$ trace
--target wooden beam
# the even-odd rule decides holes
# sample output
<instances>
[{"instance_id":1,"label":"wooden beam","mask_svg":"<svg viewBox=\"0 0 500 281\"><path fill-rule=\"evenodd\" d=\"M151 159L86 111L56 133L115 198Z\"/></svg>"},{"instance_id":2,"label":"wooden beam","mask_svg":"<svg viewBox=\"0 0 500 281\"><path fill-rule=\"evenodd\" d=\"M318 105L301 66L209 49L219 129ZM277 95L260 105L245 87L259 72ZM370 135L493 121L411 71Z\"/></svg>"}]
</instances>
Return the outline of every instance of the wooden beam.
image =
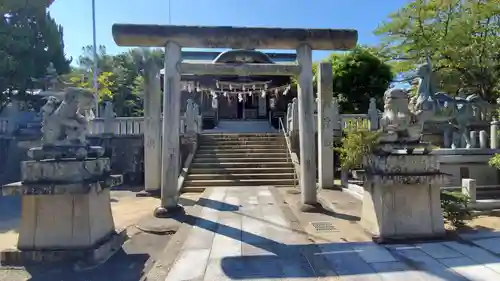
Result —
<instances>
[{"instance_id":1,"label":"wooden beam","mask_svg":"<svg viewBox=\"0 0 500 281\"><path fill-rule=\"evenodd\" d=\"M356 30L348 29L315 29L281 28L239 27L218 27L196 26L152 25L130 24L114 24L112 28L112 34L117 45L126 46L164 47L167 41L174 41L182 47L193 48L231 48L254 49L295 49L302 44L307 44L312 50L348 50L353 48L357 45L358 34Z\"/></svg>"},{"instance_id":2,"label":"wooden beam","mask_svg":"<svg viewBox=\"0 0 500 281\"><path fill-rule=\"evenodd\" d=\"M192 74L201 75L205 74L212 75L231 75L252 76L256 75L261 76L292 76L300 73L299 65L293 64L229 64L225 63L217 64L183 62L181 65L181 73L186 74Z\"/></svg>"}]
</instances>

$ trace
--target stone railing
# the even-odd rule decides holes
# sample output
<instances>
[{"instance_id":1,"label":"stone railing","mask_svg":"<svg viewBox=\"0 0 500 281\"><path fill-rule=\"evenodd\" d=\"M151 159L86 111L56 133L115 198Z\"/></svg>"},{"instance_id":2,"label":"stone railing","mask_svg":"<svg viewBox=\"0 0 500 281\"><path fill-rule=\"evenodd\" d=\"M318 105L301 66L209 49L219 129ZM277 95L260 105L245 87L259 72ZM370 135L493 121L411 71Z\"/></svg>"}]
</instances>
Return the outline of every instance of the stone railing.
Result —
<instances>
[{"instance_id":1,"label":"stone railing","mask_svg":"<svg viewBox=\"0 0 500 281\"><path fill-rule=\"evenodd\" d=\"M145 131L145 122L144 117L115 117L115 115L112 102L107 102L104 111L104 118L94 118L89 122L88 133L90 135L112 134L113 135L142 135ZM200 133L202 129L202 118L199 112L198 106L190 100L188 100L187 110L180 118L180 133L182 134L188 131L196 133ZM160 122L162 122L164 116L160 116Z\"/></svg>"},{"instance_id":2,"label":"stone railing","mask_svg":"<svg viewBox=\"0 0 500 281\"><path fill-rule=\"evenodd\" d=\"M144 117L116 117L110 119L111 126L110 131L106 132L105 124L106 120L105 118L96 118L90 121L88 131L90 135L97 135L102 134L109 133L117 135L139 135L143 133Z\"/></svg>"},{"instance_id":3,"label":"stone railing","mask_svg":"<svg viewBox=\"0 0 500 281\"><path fill-rule=\"evenodd\" d=\"M114 118L110 118L110 129L111 130L107 131L105 126L106 120L105 118L95 118L89 122L89 135L111 134L118 135L140 135L144 133L144 117L116 117ZM184 133L186 128L187 124L185 124L185 117L182 116L180 122L180 133Z\"/></svg>"},{"instance_id":4,"label":"stone railing","mask_svg":"<svg viewBox=\"0 0 500 281\"><path fill-rule=\"evenodd\" d=\"M369 111L365 114L339 114L339 106L335 99L326 115L332 121L334 130L339 132L345 130L349 131L352 130L377 130L381 114L376 108L375 100L373 97L370 101ZM286 117L286 122L287 132L298 131L298 110L297 99L293 99L293 102L288 105ZM315 114L314 123L316 133L318 130L317 121L317 114Z\"/></svg>"}]
</instances>

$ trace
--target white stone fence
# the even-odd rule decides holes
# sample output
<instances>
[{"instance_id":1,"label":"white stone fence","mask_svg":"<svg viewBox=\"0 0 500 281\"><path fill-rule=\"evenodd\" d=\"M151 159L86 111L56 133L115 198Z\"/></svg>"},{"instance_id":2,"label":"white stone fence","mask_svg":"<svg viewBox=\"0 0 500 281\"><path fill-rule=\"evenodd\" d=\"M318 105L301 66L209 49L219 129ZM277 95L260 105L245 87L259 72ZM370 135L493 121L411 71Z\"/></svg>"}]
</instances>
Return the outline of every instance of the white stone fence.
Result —
<instances>
[{"instance_id":1,"label":"white stone fence","mask_svg":"<svg viewBox=\"0 0 500 281\"><path fill-rule=\"evenodd\" d=\"M369 108L367 114L339 114L339 104L334 97L332 103L325 114L325 118L327 118L331 121L334 132L340 132L344 130L377 130L378 128L381 112L376 107L376 102L374 98L371 98ZM298 101L295 97L292 103L289 103L287 108L286 121L287 132L298 131ZM318 119L314 118L315 131L318 132ZM317 117L317 114L314 115Z\"/></svg>"},{"instance_id":2,"label":"white stone fence","mask_svg":"<svg viewBox=\"0 0 500 281\"><path fill-rule=\"evenodd\" d=\"M104 118L94 118L89 123L88 131L89 135L111 134L116 135L140 135L144 134L145 128L145 117L117 117L113 110L113 106L112 103L108 102L104 111ZM182 134L186 132L200 133L202 129L202 118L199 112L198 106L189 99L185 114L180 117L180 133ZM163 122L163 116L160 116L160 122Z\"/></svg>"},{"instance_id":3,"label":"white stone fence","mask_svg":"<svg viewBox=\"0 0 500 281\"><path fill-rule=\"evenodd\" d=\"M95 118L89 122L89 127L88 131L89 135L111 134L118 135L142 135L144 132L144 117L114 117L109 120L110 125L109 129L106 129L106 118ZM184 115L182 116L180 122L180 133L185 133L187 126ZM197 134L201 128L201 124L199 122L200 128L196 130ZM198 126L198 122L196 122L196 126Z\"/></svg>"},{"instance_id":4,"label":"white stone fence","mask_svg":"<svg viewBox=\"0 0 500 281\"><path fill-rule=\"evenodd\" d=\"M442 187L443 190L460 192L467 196L470 199L469 206L470 209L479 210L487 210L496 209L500 208L500 199L477 199L478 194L485 195L481 197L490 197L490 195L494 193L496 194L500 193L500 185L484 185L480 186L476 184L476 180L468 178L463 178L460 187L452 186Z\"/></svg>"}]
</instances>

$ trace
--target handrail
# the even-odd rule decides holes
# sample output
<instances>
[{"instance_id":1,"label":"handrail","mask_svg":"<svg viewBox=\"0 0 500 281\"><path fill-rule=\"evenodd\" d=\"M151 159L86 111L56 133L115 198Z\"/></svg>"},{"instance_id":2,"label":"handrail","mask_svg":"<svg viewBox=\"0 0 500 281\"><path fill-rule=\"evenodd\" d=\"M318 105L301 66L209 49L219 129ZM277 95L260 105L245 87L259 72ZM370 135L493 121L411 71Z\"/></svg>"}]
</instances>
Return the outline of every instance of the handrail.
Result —
<instances>
[{"instance_id":1,"label":"handrail","mask_svg":"<svg viewBox=\"0 0 500 281\"><path fill-rule=\"evenodd\" d=\"M294 182L294 188L296 188L297 174L296 167L295 169L295 164L300 164L299 161L294 160L292 157L292 153L291 146L290 142L288 138L288 133L287 133L283 123L282 117L278 117L279 125L278 131L281 132L282 130L284 136L288 152L287 155L287 160L291 160L289 161L292 162L293 166Z\"/></svg>"}]
</instances>

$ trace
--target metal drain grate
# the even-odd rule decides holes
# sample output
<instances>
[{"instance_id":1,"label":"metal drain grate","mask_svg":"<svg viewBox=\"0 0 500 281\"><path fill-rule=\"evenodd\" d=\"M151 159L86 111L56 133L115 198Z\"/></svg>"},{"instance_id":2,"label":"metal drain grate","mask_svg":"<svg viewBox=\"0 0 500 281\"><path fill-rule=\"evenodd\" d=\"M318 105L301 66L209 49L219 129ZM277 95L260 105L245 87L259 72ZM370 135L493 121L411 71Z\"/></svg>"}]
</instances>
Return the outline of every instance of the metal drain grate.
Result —
<instances>
[{"instance_id":1,"label":"metal drain grate","mask_svg":"<svg viewBox=\"0 0 500 281\"><path fill-rule=\"evenodd\" d=\"M336 231L336 229L333 224L334 223L325 221L323 222L312 222L310 223L314 228L317 232L331 232Z\"/></svg>"}]
</instances>

